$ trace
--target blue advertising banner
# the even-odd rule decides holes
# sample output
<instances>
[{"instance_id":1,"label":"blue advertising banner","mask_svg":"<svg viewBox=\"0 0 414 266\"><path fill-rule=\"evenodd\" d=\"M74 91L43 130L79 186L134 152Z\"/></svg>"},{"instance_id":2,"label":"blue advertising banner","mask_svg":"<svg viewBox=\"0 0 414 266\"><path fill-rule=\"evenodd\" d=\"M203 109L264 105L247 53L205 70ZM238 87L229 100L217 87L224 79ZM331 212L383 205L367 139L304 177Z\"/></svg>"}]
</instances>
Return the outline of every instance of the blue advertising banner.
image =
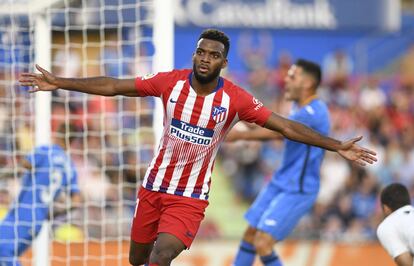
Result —
<instances>
[{"instance_id":1,"label":"blue advertising banner","mask_svg":"<svg viewBox=\"0 0 414 266\"><path fill-rule=\"evenodd\" d=\"M400 7L399 0L175 0L176 4L176 26L187 27L192 26L203 27L244 28L291 29L302 29L335 30L340 29L395 30L399 29L400 19Z\"/></svg>"}]
</instances>

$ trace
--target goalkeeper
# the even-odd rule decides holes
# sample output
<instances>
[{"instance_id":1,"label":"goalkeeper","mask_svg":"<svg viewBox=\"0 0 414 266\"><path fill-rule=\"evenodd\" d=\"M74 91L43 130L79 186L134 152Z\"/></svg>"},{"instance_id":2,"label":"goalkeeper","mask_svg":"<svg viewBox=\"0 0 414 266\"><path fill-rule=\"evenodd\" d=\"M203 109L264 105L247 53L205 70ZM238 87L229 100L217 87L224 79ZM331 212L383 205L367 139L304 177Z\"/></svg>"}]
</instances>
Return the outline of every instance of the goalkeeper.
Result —
<instances>
[{"instance_id":1,"label":"goalkeeper","mask_svg":"<svg viewBox=\"0 0 414 266\"><path fill-rule=\"evenodd\" d=\"M77 173L73 163L68 155L65 151L66 147L66 142L64 136L66 127L62 124L55 137L54 144L35 147L32 153L26 156L21 163L25 170L22 180L21 190L18 196L11 205L9 210L4 219L0 223L0 266L21 266L18 257L29 248L33 240L39 233L43 223L47 219L53 214L50 211L52 203L63 190L67 190L71 196L71 205L75 206L79 204L81 198L77 178ZM69 143L75 139L69 138Z\"/></svg>"}]
</instances>

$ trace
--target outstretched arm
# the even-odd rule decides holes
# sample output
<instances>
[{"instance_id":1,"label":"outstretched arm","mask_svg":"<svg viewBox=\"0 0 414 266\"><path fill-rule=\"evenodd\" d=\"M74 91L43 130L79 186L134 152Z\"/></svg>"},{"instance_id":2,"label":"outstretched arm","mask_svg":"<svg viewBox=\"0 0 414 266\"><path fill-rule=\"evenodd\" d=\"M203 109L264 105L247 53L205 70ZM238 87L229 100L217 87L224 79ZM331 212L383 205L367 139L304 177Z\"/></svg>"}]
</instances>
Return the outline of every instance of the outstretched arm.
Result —
<instances>
[{"instance_id":1,"label":"outstretched arm","mask_svg":"<svg viewBox=\"0 0 414 266\"><path fill-rule=\"evenodd\" d=\"M341 156L362 166L363 166L367 163L371 164L377 160L375 156L377 154L370 150L363 148L356 144L362 137L355 138L342 142L332 138L324 136L302 124L282 117L274 113L272 114L264 125L264 127L280 133L285 137L292 140L320 147L331 151L338 152Z\"/></svg>"},{"instance_id":2,"label":"outstretched arm","mask_svg":"<svg viewBox=\"0 0 414 266\"><path fill-rule=\"evenodd\" d=\"M17 176L19 176L24 172L32 169L32 167L31 163L27 160L23 158L21 159L19 159L19 164L16 169L16 167L4 167L1 169L0 170L0 179L3 178L7 178L15 176L17 173Z\"/></svg>"},{"instance_id":3,"label":"outstretched arm","mask_svg":"<svg viewBox=\"0 0 414 266\"><path fill-rule=\"evenodd\" d=\"M236 128L233 128L228 134L225 140L228 142L231 142L239 140L255 140L264 141L269 140L282 139L283 137L281 134L264 128L257 126L250 130L240 130Z\"/></svg>"},{"instance_id":4,"label":"outstretched arm","mask_svg":"<svg viewBox=\"0 0 414 266\"><path fill-rule=\"evenodd\" d=\"M59 88L72 91L77 91L85 93L107 96L121 95L130 96L138 96L138 93L135 87L135 79L117 79L109 77L74 78L64 78L56 76L37 65L36 68L41 72L40 74L34 73L22 73L19 79L20 84L23 86L31 86L34 88L29 92L44 91L52 91Z\"/></svg>"}]
</instances>

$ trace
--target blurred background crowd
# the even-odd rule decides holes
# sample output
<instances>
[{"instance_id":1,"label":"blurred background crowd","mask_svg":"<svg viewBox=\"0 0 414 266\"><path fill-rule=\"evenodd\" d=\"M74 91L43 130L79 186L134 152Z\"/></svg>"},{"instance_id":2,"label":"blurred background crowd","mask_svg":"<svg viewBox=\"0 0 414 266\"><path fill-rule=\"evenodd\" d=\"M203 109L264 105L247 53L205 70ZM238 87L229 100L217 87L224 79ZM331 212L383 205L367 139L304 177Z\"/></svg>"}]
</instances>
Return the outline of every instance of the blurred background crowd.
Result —
<instances>
[{"instance_id":1,"label":"blurred background crowd","mask_svg":"<svg viewBox=\"0 0 414 266\"><path fill-rule=\"evenodd\" d=\"M379 160L376 164L362 168L353 166L336 154L327 151L321 171L321 188L318 201L311 214L302 220L293 237L303 237L313 239L352 241L374 240L376 227L382 218L378 197L378 193L382 187L392 182L400 182L408 186L414 196L414 71L414 45L408 52L394 62L392 67L397 71L390 73L385 66L382 71L367 75L360 75L352 71L353 63L348 55L340 50L327 55L321 65L324 70L324 81L319 90L319 96L328 103L332 119L331 136L340 139L346 139L358 135L365 136L361 143L377 151ZM245 201L251 202L260 190L264 183L268 181L280 164L283 148L282 141L273 141L269 142L241 142L227 145L222 150L221 157L227 173L231 178L238 195ZM250 64L251 71L247 73L245 86L264 99L267 106L273 106L273 110L286 115L290 105L283 98L283 79L289 67L295 61L285 52L273 68Z\"/></svg>"},{"instance_id":2,"label":"blurred background crowd","mask_svg":"<svg viewBox=\"0 0 414 266\"><path fill-rule=\"evenodd\" d=\"M361 143L377 151L379 160L376 164L363 168L353 166L333 153L327 152L321 171L321 188L319 198L311 213L302 219L291 238L354 242L375 240L375 229L381 219L378 193L382 187L392 182L400 182L408 186L414 197L414 37L407 46L392 60L376 66L375 71L360 71L361 59L355 56L349 47L337 47L325 52L317 61L323 69L323 82L318 93L329 105L332 123L331 136L342 140L363 134ZM77 168L80 187L84 198L83 206L67 215L54 217L55 238L63 240L100 239L129 239L129 228L136 201L136 191L152 157L155 140L152 126L154 102L151 98L100 97L71 92L55 91L52 102L52 132L62 123L73 123L79 131L71 133L78 137L69 150ZM240 238L241 231L226 230L228 223L216 218L225 211L237 209L239 218L280 164L283 147L282 141L256 142L225 143L221 149L213 178L212 213L201 226L200 238ZM89 32L87 46L81 32L67 35L55 27L52 50L52 70L55 74L66 77L105 75L116 77L133 77L151 72L150 53L145 46L123 46L136 37L118 29L101 32ZM14 63L3 47L0 62L0 161L2 177L0 181L0 217L5 214L10 203L17 195L21 173L18 167L18 160L33 148L34 118L34 97L18 85L17 78L22 71L28 71L34 64ZM261 49L252 48L242 34L232 48L239 58L236 67L230 60L230 66L223 74L255 95L274 111L286 116L290 105L284 99L284 78L290 66L299 56L313 60L310 54L299 55L287 49L277 51L273 61L268 61L272 48L265 43ZM1 43L5 46L13 40L2 27ZM183 67L190 67L191 48L182 55L188 64ZM54 208L61 208L67 204L67 198L61 197ZM230 202L222 199L221 194L231 198ZM195 43L197 36L192 36L191 47ZM403 1L403 9L412 6ZM14 54L22 51L16 45ZM25 56L32 57L30 48ZM215 186L215 182L226 185ZM411 37L414 29L410 26Z\"/></svg>"}]
</instances>

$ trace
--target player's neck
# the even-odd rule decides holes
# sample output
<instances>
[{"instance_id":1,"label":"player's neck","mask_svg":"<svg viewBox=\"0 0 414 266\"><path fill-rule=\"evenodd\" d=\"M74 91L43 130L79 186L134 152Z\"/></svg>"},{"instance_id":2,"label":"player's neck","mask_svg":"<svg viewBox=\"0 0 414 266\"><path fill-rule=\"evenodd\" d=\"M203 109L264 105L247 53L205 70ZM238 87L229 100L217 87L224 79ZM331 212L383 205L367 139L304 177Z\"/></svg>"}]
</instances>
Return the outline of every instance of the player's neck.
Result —
<instances>
[{"instance_id":1,"label":"player's neck","mask_svg":"<svg viewBox=\"0 0 414 266\"><path fill-rule=\"evenodd\" d=\"M302 98L299 102L298 101L299 106L304 106L308 104L315 99L319 97L318 96L317 94L310 94L312 95L307 95L303 97Z\"/></svg>"},{"instance_id":2,"label":"player's neck","mask_svg":"<svg viewBox=\"0 0 414 266\"><path fill-rule=\"evenodd\" d=\"M208 83L200 83L195 77L193 73L191 80L191 86L197 94L197 95L202 96L206 96L210 94L217 88L218 84L219 77Z\"/></svg>"},{"instance_id":3,"label":"player's neck","mask_svg":"<svg viewBox=\"0 0 414 266\"><path fill-rule=\"evenodd\" d=\"M62 139L57 138L54 140L54 144L58 145L59 146L65 150L66 150L66 141Z\"/></svg>"}]
</instances>

